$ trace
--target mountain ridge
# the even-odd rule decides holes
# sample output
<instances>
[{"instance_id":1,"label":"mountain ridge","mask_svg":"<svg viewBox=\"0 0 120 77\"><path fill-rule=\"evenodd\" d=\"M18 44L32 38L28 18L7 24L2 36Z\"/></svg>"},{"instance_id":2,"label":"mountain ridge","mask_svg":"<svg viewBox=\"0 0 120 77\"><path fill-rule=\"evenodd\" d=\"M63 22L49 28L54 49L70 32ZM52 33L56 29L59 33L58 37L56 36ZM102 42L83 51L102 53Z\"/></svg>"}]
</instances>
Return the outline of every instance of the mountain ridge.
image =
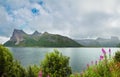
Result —
<instances>
[{"instance_id":1,"label":"mountain ridge","mask_svg":"<svg viewBox=\"0 0 120 77\"><path fill-rule=\"evenodd\" d=\"M110 39L102 38L99 37L95 39L87 39L75 40L76 42L80 43L80 44L85 46L88 47L118 47L118 46L120 43L120 42L119 38L115 36L111 36L111 38Z\"/></svg>"},{"instance_id":2,"label":"mountain ridge","mask_svg":"<svg viewBox=\"0 0 120 77\"><path fill-rule=\"evenodd\" d=\"M81 45L72 39L68 37L57 34L51 34L47 32L41 33L37 31L36 31L32 34L28 34L23 31L24 30L14 29L13 33L10 39L11 40L9 40L5 43L3 44L6 46L10 46L25 47L79 47L83 46Z\"/></svg>"}]
</instances>

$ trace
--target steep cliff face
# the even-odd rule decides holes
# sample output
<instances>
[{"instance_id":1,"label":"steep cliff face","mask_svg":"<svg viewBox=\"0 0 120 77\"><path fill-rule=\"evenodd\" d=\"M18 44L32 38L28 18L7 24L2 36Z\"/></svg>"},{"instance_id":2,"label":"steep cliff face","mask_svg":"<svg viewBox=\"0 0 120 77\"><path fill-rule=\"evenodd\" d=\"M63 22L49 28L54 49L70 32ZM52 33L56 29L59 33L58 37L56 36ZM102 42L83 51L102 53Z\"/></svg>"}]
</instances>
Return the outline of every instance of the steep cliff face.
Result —
<instances>
[{"instance_id":1,"label":"steep cliff face","mask_svg":"<svg viewBox=\"0 0 120 77\"><path fill-rule=\"evenodd\" d=\"M12 36L10 39L10 41L16 42L15 43L15 45L17 45L22 41L24 40L24 36L28 35L22 30L14 29Z\"/></svg>"},{"instance_id":2,"label":"steep cliff face","mask_svg":"<svg viewBox=\"0 0 120 77\"><path fill-rule=\"evenodd\" d=\"M24 46L31 47L35 46L40 47L78 47L83 46L79 44L73 40L67 37L61 35L55 34L51 34L47 32L41 33L40 33L37 31L36 31L32 34L27 34L22 30L15 29L13 32L12 36L9 41L8 41L3 45L8 46Z\"/></svg>"}]
</instances>

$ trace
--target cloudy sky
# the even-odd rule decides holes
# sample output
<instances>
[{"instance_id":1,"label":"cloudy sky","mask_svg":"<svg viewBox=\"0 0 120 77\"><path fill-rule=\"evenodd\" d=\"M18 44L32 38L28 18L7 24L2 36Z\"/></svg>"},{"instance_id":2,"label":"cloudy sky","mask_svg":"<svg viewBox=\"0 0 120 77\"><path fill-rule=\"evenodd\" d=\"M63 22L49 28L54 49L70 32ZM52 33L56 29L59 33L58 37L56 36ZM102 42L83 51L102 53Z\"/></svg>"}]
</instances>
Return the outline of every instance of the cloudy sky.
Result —
<instances>
[{"instance_id":1,"label":"cloudy sky","mask_svg":"<svg viewBox=\"0 0 120 77\"><path fill-rule=\"evenodd\" d=\"M22 29L29 34L35 32L33 31L37 30L40 32L44 32L46 31L50 33L62 34L63 35L68 36L74 39L87 38L91 38L102 37L106 38L112 36L118 36L119 38L120 32L120 0L0 0L0 43L3 43L10 38L14 29Z\"/></svg>"}]
</instances>

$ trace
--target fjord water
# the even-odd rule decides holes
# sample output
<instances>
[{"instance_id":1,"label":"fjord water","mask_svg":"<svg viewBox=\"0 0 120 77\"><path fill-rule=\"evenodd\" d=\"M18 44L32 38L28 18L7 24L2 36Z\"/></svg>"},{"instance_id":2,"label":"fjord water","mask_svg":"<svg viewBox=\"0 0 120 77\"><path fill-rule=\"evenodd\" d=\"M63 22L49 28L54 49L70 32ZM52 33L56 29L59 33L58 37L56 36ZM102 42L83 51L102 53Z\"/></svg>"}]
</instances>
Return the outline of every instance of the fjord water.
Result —
<instances>
[{"instance_id":1,"label":"fjord water","mask_svg":"<svg viewBox=\"0 0 120 77\"><path fill-rule=\"evenodd\" d=\"M72 71L75 72L80 72L86 69L86 65L88 64L92 64L91 62L99 61L99 56L102 55L101 49L103 48L55 48L57 49L64 55L70 57L70 66L72 67ZM45 58L45 54L51 52L53 52L54 48L28 48L24 47L26 48L19 47L15 48L13 47L9 47L10 50L15 58L16 59L21 62L22 65L26 67L30 65L31 65L35 64L40 65L40 62ZM110 48L111 49L111 53L113 56L118 49L119 51L119 48ZM109 51L109 48L106 48L105 49L109 55L108 49Z\"/></svg>"}]
</instances>

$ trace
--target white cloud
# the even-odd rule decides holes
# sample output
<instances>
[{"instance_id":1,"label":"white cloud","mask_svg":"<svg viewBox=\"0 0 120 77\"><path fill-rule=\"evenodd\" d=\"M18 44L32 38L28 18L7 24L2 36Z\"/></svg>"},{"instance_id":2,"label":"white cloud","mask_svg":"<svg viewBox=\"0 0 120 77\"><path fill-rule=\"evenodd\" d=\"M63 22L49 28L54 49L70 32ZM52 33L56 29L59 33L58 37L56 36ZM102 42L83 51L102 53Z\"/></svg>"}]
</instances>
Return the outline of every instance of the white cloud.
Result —
<instances>
[{"instance_id":1,"label":"white cloud","mask_svg":"<svg viewBox=\"0 0 120 77\"><path fill-rule=\"evenodd\" d=\"M5 37L1 37L0 35L0 44L3 44L11 38Z\"/></svg>"},{"instance_id":2,"label":"white cloud","mask_svg":"<svg viewBox=\"0 0 120 77\"><path fill-rule=\"evenodd\" d=\"M9 36L10 32L11 33L10 29L11 31L11 27L15 27L12 22L12 19L14 19L10 17L6 11L4 7L0 6L0 35L3 36Z\"/></svg>"},{"instance_id":3,"label":"white cloud","mask_svg":"<svg viewBox=\"0 0 120 77\"><path fill-rule=\"evenodd\" d=\"M120 19L120 18L111 18L113 19L109 19L105 24L106 26L112 28L112 29L117 28L119 28L120 22L119 23Z\"/></svg>"},{"instance_id":4,"label":"white cloud","mask_svg":"<svg viewBox=\"0 0 120 77\"><path fill-rule=\"evenodd\" d=\"M44 0L44 5L40 5L39 2L43 0L1 0L0 1L0 5L1 3L0 10L0 27L1 31L0 32L0 36L10 36L11 33L14 28L24 29L26 31L31 33L32 32L35 30L37 30L40 32L49 31L47 32L54 33L58 33L60 34L69 36L73 38L91 37L95 37L104 36L102 37L108 36L115 35L119 36L120 30L118 30L120 27L119 28L120 22L119 24L120 18L120 1L118 0L59 0L61 1L55 0ZM39 15L35 15L30 11L34 8L38 10L39 10L40 14ZM104 31L106 30L110 31L108 32ZM8 7L9 5L9 9Z\"/></svg>"}]
</instances>

